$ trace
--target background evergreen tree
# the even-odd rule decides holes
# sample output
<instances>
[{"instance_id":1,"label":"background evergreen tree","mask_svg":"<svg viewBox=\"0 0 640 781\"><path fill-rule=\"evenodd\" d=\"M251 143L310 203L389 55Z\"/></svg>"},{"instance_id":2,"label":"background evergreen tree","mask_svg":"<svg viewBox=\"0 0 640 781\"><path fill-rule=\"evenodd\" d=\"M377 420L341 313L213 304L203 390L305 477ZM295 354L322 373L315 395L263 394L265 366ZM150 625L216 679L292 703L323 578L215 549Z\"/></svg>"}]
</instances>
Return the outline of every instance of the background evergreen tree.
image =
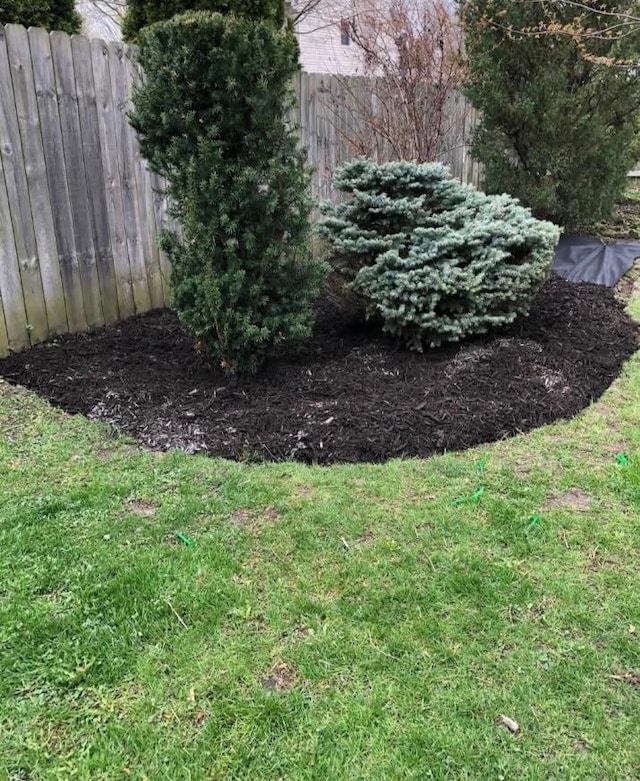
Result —
<instances>
[{"instance_id":1,"label":"background evergreen tree","mask_svg":"<svg viewBox=\"0 0 640 781\"><path fill-rule=\"evenodd\" d=\"M312 324L311 301L318 293L325 277L325 265L311 259L308 248L310 206L309 179L295 133L284 120L293 98L289 81L297 68L295 39L269 23L196 11L149 27L140 36L140 60L146 75L145 85L134 95L133 127L138 131L142 152L153 170L166 177L182 234L164 236L164 245L171 257L173 304L202 347L229 371L254 371L277 344L307 338Z\"/></svg>"},{"instance_id":2,"label":"background evergreen tree","mask_svg":"<svg viewBox=\"0 0 640 781\"><path fill-rule=\"evenodd\" d=\"M474 154L485 166L487 192L507 192L521 199L537 215L563 224L606 217L625 188L627 171L633 166L635 119L640 103L640 83L635 69L619 64L626 59L638 61L640 53L640 30L631 28L620 39L613 33L587 37L584 30L611 28L611 19L605 13L626 10L630 3L598 1L599 12L586 12L573 5L556 2L521 2L517 0L468 0L462 2L468 63L467 95L482 114L474 142Z\"/></svg>"},{"instance_id":3,"label":"background evergreen tree","mask_svg":"<svg viewBox=\"0 0 640 781\"><path fill-rule=\"evenodd\" d=\"M285 21L284 0L128 0L126 13L123 25L123 35L126 40L135 41L140 31L145 27L159 21L165 21L178 14L189 11L196 10L217 12L245 17L249 19L271 21L278 27L282 27Z\"/></svg>"},{"instance_id":4,"label":"background evergreen tree","mask_svg":"<svg viewBox=\"0 0 640 781\"><path fill-rule=\"evenodd\" d=\"M553 224L537 220L515 200L508 195L489 196L452 178L444 165L403 162L379 165L362 157L343 166L336 175L335 186L352 197L339 205L325 204L326 217L320 231L334 245L336 267L351 280L351 286L366 302L368 313L382 317L384 330L402 339L411 349L422 350L425 344L433 346L477 334L513 322L518 315L527 314L532 297L547 274L560 231Z\"/></svg>"},{"instance_id":5,"label":"background evergreen tree","mask_svg":"<svg viewBox=\"0 0 640 781\"><path fill-rule=\"evenodd\" d=\"M51 31L63 31L70 34L79 32L81 25L81 17L76 13L74 0L0 0L0 24L7 24L11 23L20 24L26 27L41 27Z\"/></svg>"}]
</instances>

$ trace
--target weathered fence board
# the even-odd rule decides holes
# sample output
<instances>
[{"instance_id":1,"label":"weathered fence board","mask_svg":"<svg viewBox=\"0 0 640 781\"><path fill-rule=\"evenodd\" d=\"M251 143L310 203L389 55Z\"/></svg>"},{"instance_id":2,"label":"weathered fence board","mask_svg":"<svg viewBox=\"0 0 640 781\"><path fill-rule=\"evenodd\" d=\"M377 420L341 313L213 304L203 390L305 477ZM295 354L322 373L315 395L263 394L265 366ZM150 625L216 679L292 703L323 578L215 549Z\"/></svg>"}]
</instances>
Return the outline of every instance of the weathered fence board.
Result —
<instances>
[{"instance_id":1,"label":"weathered fence board","mask_svg":"<svg viewBox=\"0 0 640 781\"><path fill-rule=\"evenodd\" d=\"M177 231L178 227L170 215L169 211L170 209L168 198L164 193L165 183L159 175L155 174L151 174L151 184L153 192L153 201L156 224L159 231L164 230ZM163 291L166 303L170 300L170 279L171 271L170 262L166 252L160 249L159 253L160 273Z\"/></svg>"},{"instance_id":2,"label":"weathered fence board","mask_svg":"<svg viewBox=\"0 0 640 781\"><path fill-rule=\"evenodd\" d=\"M170 264L157 242L160 229L180 230L172 218L162 179L148 171L127 118L133 92L143 77L132 47L10 25L0 29L0 355L27 347L57 333L80 331L169 303ZM338 199L332 184L334 170L357 152L357 134L369 133L377 159L394 159L391 144L362 121L362 109L371 118L379 101L366 79L302 73L293 82L297 101L289 116L312 167L311 195L320 199ZM469 135L476 120L462 96L453 94L449 99L443 158L457 178L478 183L478 168L469 155Z\"/></svg>"},{"instance_id":3,"label":"weathered fence board","mask_svg":"<svg viewBox=\"0 0 640 781\"><path fill-rule=\"evenodd\" d=\"M71 332L79 332L87 327L78 257L76 253L73 232L72 206L67 181L65 160L62 142L62 135L50 38L43 29L33 28L28 31L33 69L37 105L42 137L46 178L51 199L50 203L56 240L58 261L62 282L68 327Z\"/></svg>"},{"instance_id":4,"label":"weathered fence board","mask_svg":"<svg viewBox=\"0 0 640 781\"><path fill-rule=\"evenodd\" d=\"M0 158L0 170L2 174L0 181L0 294L2 298L5 327L3 331L7 340L4 346L4 350L11 349L17 350L28 347L30 343L27 318L13 227L9 206L9 201L5 181L3 159L3 154Z\"/></svg>"},{"instance_id":5,"label":"weathered fence board","mask_svg":"<svg viewBox=\"0 0 640 781\"><path fill-rule=\"evenodd\" d=\"M16 252L18 260L29 334L39 341L47 335L47 324L37 248L25 161L23 154L12 75L5 32L3 30L0 42L0 73L7 74L0 85L0 135L2 139L3 168ZM17 85L22 93L27 86L18 72ZM18 102L23 102L24 98L19 96ZM14 70L19 72L19 63ZM9 27L6 33L13 31Z\"/></svg>"},{"instance_id":6,"label":"weathered fence board","mask_svg":"<svg viewBox=\"0 0 640 781\"><path fill-rule=\"evenodd\" d=\"M36 284L37 289L42 286L43 299L38 295L37 306L44 304L44 309L36 313L41 326L36 329L31 321L32 335L35 340L45 338L51 332L62 332L68 327L51 205L51 198L47 181L34 81L32 61L27 31L22 26L11 26L6 29L8 53L12 75L17 115L29 194L39 268L40 284Z\"/></svg>"},{"instance_id":7,"label":"weathered fence board","mask_svg":"<svg viewBox=\"0 0 640 781\"><path fill-rule=\"evenodd\" d=\"M90 42L87 38L75 36L71 39L78 104L79 121L81 133L81 147L84 164L96 270L98 275L103 321L108 324L119 320L119 313L114 263L109 224L106 194L106 184L104 180L95 90L94 85Z\"/></svg>"},{"instance_id":8,"label":"weathered fence board","mask_svg":"<svg viewBox=\"0 0 640 781\"><path fill-rule=\"evenodd\" d=\"M151 309L151 300L145 267L142 217L140 213L135 170L136 165L135 138L126 118L126 112L129 107L130 74L125 47L119 43L108 43L113 98L116 109L115 121L119 171L122 191L124 214L124 223L129 255L133 296L137 312Z\"/></svg>"},{"instance_id":9,"label":"weathered fence board","mask_svg":"<svg viewBox=\"0 0 640 781\"><path fill-rule=\"evenodd\" d=\"M132 155L135 162L134 168L137 186L138 204L140 217L144 224L155 224L155 213L152 188L148 184L150 180L150 174L143 159L140 154L136 135L129 133L132 140ZM145 265L146 275L152 306L157 307L162 306L164 302L164 293L162 284L159 252L156 237L151 235L148 231L143 231L143 254ZM131 49L129 48L127 59L129 71L129 86L127 112L132 106L131 100L134 90L142 83L142 75L141 68L137 65Z\"/></svg>"},{"instance_id":10,"label":"weathered fence board","mask_svg":"<svg viewBox=\"0 0 640 781\"><path fill-rule=\"evenodd\" d=\"M5 316L1 292L0 293L0 345L9 345L9 337L6 328ZM0 275L0 286L1 284L1 273ZM2 258L0 253L0 263Z\"/></svg>"},{"instance_id":11,"label":"weathered fence board","mask_svg":"<svg viewBox=\"0 0 640 781\"><path fill-rule=\"evenodd\" d=\"M113 258L117 301L120 317L125 318L134 314L135 310L131 281L131 271L124 222L124 212L121 182L118 167L118 155L116 141L115 109L112 96L108 46L102 40L92 40L91 50L98 115L101 161L105 187L107 218L110 227L111 252Z\"/></svg>"},{"instance_id":12,"label":"weathered fence board","mask_svg":"<svg viewBox=\"0 0 640 781\"><path fill-rule=\"evenodd\" d=\"M85 312L88 326L92 327L103 323L104 319L96 261L84 159L83 154L77 90L70 36L54 31L51 35L51 42L61 123L63 152L65 157L67 181L72 207L73 234L75 243L75 251L79 260L80 275Z\"/></svg>"}]
</instances>

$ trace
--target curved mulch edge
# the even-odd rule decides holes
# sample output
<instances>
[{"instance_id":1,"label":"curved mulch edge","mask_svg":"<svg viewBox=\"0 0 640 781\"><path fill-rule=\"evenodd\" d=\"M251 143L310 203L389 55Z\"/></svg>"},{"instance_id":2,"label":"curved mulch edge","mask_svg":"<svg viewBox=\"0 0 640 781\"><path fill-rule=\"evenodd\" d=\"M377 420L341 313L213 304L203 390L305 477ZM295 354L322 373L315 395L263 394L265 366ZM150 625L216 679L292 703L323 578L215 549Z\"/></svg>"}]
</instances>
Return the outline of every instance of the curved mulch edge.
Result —
<instances>
[{"instance_id":1,"label":"curved mulch edge","mask_svg":"<svg viewBox=\"0 0 640 781\"><path fill-rule=\"evenodd\" d=\"M321 306L313 338L295 354L274 359L255 377L230 378L206 364L173 313L162 309L86 334L65 336L0 362L0 374L13 383L24 385L67 411L113 424L154 450L180 449L241 460L297 460L309 463L380 462L399 457L423 457L446 450L457 450L511 436L562 418L570 418L601 395L639 345L639 329L609 289L587 284L572 284L554 276L547 281L533 303L530 317L493 336L419 354L406 352L361 323L345 316L328 300Z\"/></svg>"}]
</instances>

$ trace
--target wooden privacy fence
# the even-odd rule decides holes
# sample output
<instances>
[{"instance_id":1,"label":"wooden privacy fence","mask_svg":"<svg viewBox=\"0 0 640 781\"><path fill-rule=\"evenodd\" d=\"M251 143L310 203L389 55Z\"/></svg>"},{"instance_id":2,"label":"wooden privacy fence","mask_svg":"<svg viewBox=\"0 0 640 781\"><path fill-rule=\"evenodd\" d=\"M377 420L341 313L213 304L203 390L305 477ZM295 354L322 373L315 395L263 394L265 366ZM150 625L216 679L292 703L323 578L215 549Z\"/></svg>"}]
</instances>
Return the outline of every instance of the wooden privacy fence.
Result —
<instances>
[{"instance_id":1,"label":"wooden privacy fence","mask_svg":"<svg viewBox=\"0 0 640 781\"><path fill-rule=\"evenodd\" d=\"M154 181L140 160L135 136L126 119L131 91L140 78L129 48L122 45L11 25L0 29L0 285L0 353L29 346L52 335L68 331L77 332L162 305L167 301L169 271L157 248L156 233L164 212L163 198L154 192Z\"/></svg>"},{"instance_id":2,"label":"wooden privacy fence","mask_svg":"<svg viewBox=\"0 0 640 781\"><path fill-rule=\"evenodd\" d=\"M308 161L314 172L312 183L312 194L318 199L335 200L337 195L332 186L333 172L343 163L359 154L366 154L380 162L395 158L388 140L388 135L376 128L377 115L373 105L381 92L371 90L371 80L365 77L301 73L293 80L297 103L292 122L299 127L299 134L302 145L308 149ZM439 159L448 165L453 176L464 182L478 186L480 179L480 166L471 156L471 139L477 120L477 113L460 92L451 91L447 96L438 134L440 141Z\"/></svg>"},{"instance_id":3,"label":"wooden privacy fence","mask_svg":"<svg viewBox=\"0 0 640 781\"><path fill-rule=\"evenodd\" d=\"M139 153L136 137L127 120L132 91L142 78L132 46L11 25L0 29L0 355L27 347L58 333L83 331L168 303L170 267L157 242L159 227L170 224L161 179L149 173ZM334 198L330 180L336 167L355 154L349 139L356 117L348 102L366 90L366 80L349 80L325 75L299 74L294 84L299 100L292 120L299 128L301 142L308 147L309 162L315 169L311 190L317 198ZM452 94L450 132L444 159L464 182L477 180L477 168L469 156L468 135L474 121L462 97Z\"/></svg>"}]
</instances>

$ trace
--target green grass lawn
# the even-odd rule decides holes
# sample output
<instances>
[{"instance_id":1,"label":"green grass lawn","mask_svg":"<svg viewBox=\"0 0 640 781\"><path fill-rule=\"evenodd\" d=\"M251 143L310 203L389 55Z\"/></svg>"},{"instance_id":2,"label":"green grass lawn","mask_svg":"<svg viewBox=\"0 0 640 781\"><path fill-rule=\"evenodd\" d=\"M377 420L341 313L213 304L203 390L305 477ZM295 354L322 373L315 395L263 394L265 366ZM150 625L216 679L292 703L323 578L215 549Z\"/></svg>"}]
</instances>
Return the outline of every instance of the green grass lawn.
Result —
<instances>
[{"instance_id":1,"label":"green grass lawn","mask_svg":"<svg viewBox=\"0 0 640 781\"><path fill-rule=\"evenodd\" d=\"M102 426L58 412L33 395L0 383L0 779L19 781L89 779L224 780L549 779L639 779L640 770L640 353L601 400L577 419L495 445L420 461L316 469L294 464L247 465L183 455L146 453ZM517 735L496 723L502 714L520 723ZM455 499L472 496L481 485L486 489L478 501L454 504ZM615 460L619 452L630 458L627 466Z\"/></svg>"}]
</instances>

